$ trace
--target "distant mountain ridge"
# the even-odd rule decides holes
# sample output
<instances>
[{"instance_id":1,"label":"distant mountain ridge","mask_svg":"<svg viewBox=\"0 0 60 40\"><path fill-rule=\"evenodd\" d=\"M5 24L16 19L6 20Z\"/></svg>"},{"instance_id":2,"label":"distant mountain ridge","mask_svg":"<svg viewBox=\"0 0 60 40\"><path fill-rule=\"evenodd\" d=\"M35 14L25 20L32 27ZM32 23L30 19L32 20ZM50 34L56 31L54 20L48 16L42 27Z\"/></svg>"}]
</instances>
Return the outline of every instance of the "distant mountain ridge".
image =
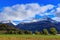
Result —
<instances>
[{"instance_id":1,"label":"distant mountain ridge","mask_svg":"<svg viewBox=\"0 0 60 40\"><path fill-rule=\"evenodd\" d=\"M45 28L49 30L51 27L55 27L60 33L60 24L59 26L60 22L58 22L54 20L51 20L53 19L46 17L48 18L43 19L45 20L41 20L39 19L38 21L29 23L21 23L16 26L20 29L33 31L33 32L37 30L39 31L43 31L41 30ZM57 26L58 26L58 27L57 28Z\"/></svg>"},{"instance_id":2,"label":"distant mountain ridge","mask_svg":"<svg viewBox=\"0 0 60 40\"><path fill-rule=\"evenodd\" d=\"M5 21L0 21L0 25L2 23L3 25L3 23L11 26L19 29L26 30L33 31L33 32L37 30L40 31L41 31L45 28L49 30L51 27L55 27L60 34L60 22L58 22L54 20L50 19L52 18L46 17L48 18L38 19L39 20L34 19L28 22L24 22L24 21L19 23L18 25L14 25L12 21L7 21L3 22Z\"/></svg>"}]
</instances>

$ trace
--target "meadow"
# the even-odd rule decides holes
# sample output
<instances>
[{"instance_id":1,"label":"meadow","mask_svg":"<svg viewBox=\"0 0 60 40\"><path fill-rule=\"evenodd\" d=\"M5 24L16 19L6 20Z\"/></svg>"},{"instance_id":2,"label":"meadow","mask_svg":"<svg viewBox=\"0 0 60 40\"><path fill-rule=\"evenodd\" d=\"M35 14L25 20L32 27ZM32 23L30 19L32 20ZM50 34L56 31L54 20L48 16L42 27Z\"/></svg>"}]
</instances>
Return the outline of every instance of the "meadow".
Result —
<instances>
[{"instance_id":1,"label":"meadow","mask_svg":"<svg viewBox=\"0 0 60 40\"><path fill-rule=\"evenodd\" d=\"M60 40L60 35L21 35L9 34L5 35L7 34L0 34L0 40Z\"/></svg>"}]
</instances>

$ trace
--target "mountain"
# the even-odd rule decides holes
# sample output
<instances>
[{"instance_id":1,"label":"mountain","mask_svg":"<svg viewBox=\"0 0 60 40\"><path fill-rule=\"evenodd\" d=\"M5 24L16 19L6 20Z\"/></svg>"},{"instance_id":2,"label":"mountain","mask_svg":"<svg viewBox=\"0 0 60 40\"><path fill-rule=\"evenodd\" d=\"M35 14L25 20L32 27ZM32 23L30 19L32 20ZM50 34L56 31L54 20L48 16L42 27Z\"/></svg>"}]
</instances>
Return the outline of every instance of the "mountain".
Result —
<instances>
[{"instance_id":1,"label":"mountain","mask_svg":"<svg viewBox=\"0 0 60 40\"><path fill-rule=\"evenodd\" d=\"M28 20L28 21L26 20L21 21L18 25L15 25L13 21L10 21L10 20L4 20L4 21L0 21L0 25L2 24L7 25L7 27L6 26L3 26L9 30L9 27L10 29L15 28L15 31L16 29L19 29L19 30L21 29L21 30L28 30L33 32L35 32L37 29L38 31L42 31L45 28L49 31L49 30L51 27L55 27L57 29L58 33L60 33L60 22L57 22L58 21L52 20L51 18L48 17L42 18L41 19L32 19L32 20ZM1 26L0 27L2 29ZM11 27L11 28L10 27Z\"/></svg>"},{"instance_id":2,"label":"mountain","mask_svg":"<svg viewBox=\"0 0 60 40\"><path fill-rule=\"evenodd\" d=\"M37 30L40 31L41 31L45 28L49 30L51 27L55 27L57 30L57 32L58 30L60 34L60 24L59 26L60 22L58 22L54 20L51 20L53 19L46 17L48 18L44 18L41 20L39 19L38 21L26 23L27 22L23 22L17 25L18 28L24 30L26 30L33 31L33 32Z\"/></svg>"}]
</instances>

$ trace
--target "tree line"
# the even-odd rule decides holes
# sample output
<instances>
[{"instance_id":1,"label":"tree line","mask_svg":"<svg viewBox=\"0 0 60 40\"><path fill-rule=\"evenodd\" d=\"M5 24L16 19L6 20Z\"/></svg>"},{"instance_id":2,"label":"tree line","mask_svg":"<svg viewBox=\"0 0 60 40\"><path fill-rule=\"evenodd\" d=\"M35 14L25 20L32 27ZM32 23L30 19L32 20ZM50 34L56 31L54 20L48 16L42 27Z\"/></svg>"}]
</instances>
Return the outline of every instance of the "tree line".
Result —
<instances>
[{"instance_id":1,"label":"tree line","mask_svg":"<svg viewBox=\"0 0 60 40\"><path fill-rule=\"evenodd\" d=\"M52 29L51 27L49 32L47 29L43 29L43 31L41 31L41 32L37 30L33 33L32 31L24 30L17 30L13 31L15 30L11 30L5 33L8 34L30 34L41 35L47 35L51 34L52 35L56 35L57 33L57 32L56 28L52 27Z\"/></svg>"}]
</instances>

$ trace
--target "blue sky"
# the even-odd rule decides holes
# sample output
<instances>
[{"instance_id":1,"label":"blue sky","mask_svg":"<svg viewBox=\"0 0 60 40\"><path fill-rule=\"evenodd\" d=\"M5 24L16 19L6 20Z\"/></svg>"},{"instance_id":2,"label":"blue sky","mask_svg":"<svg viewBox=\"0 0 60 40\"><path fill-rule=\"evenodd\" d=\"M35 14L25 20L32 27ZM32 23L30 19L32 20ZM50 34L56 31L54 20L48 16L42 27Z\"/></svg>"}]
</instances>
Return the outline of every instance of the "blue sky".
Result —
<instances>
[{"instance_id":1,"label":"blue sky","mask_svg":"<svg viewBox=\"0 0 60 40\"><path fill-rule=\"evenodd\" d=\"M47 15L49 17L55 20L60 21L60 13L59 10L60 10L60 0L0 0L0 20L10 20L11 19L15 21L15 20L18 21L19 20L25 19L25 20L31 19L31 18L35 18L38 19L44 17L44 15ZM35 8L37 9L37 11L35 11ZM27 10L24 9L28 8ZM41 11L40 13L39 11ZM29 8L30 5L30 8ZM40 9L41 8L41 10ZM27 7L26 6L27 6ZM35 7L36 6L36 7ZM21 7L21 8L20 8ZM26 7L26 8L25 7ZM26 13L27 12L27 13Z\"/></svg>"},{"instance_id":2,"label":"blue sky","mask_svg":"<svg viewBox=\"0 0 60 40\"><path fill-rule=\"evenodd\" d=\"M7 6L11 6L17 4L22 4L33 3L38 3L42 5L52 4L57 5L59 2L60 4L60 0L0 0L0 8Z\"/></svg>"}]
</instances>

